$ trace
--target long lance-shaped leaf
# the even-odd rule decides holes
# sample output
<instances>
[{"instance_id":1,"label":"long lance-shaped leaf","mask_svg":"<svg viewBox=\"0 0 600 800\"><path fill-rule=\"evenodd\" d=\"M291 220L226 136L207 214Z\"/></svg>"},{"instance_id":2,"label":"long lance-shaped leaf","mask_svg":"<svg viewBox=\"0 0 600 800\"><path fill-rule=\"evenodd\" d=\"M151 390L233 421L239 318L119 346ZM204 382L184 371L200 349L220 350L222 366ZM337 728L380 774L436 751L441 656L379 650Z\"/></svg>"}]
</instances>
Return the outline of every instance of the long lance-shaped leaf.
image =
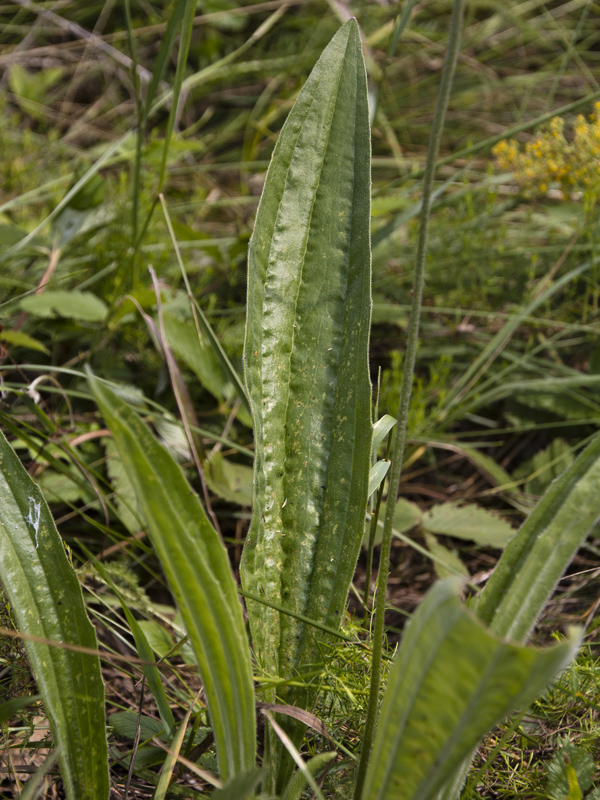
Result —
<instances>
[{"instance_id":1,"label":"long lance-shaped leaf","mask_svg":"<svg viewBox=\"0 0 600 800\"><path fill-rule=\"evenodd\" d=\"M245 632L242 612L226 552L214 528L210 525L198 498L187 482L179 466L155 438L133 410L96 378L89 378L93 394L113 436L147 524L153 543L182 616L197 660L206 695L222 775L225 779L255 766L255 723L254 696L250 654Z\"/></svg>"},{"instance_id":2,"label":"long lance-shaped leaf","mask_svg":"<svg viewBox=\"0 0 600 800\"><path fill-rule=\"evenodd\" d=\"M335 628L340 625L363 534L369 473L372 432L370 420L371 390L368 371L368 341L371 309L369 229L370 189L370 145L365 71L357 23L352 19L338 31L312 72L286 122L272 158L249 250L248 307L245 349L246 380L253 410L256 449L253 517L243 556L241 573L245 590ZM318 658L312 629L295 619L251 601L247 602L255 654L266 671L287 677Z\"/></svg>"},{"instance_id":3,"label":"long lance-shaped leaf","mask_svg":"<svg viewBox=\"0 0 600 800\"><path fill-rule=\"evenodd\" d=\"M536 507L506 548L477 605L477 615L497 634L518 641L526 641L547 601L573 557L600 516L600 435L590 443L567 470L552 483Z\"/></svg>"},{"instance_id":4,"label":"long lance-shaped leaf","mask_svg":"<svg viewBox=\"0 0 600 800\"><path fill-rule=\"evenodd\" d=\"M487 731L515 709L527 706L572 658L577 648L577 637L545 650L510 644L488 632L476 618L465 609L456 593L459 581L450 578L435 585L410 621L390 674L362 800L431 800Z\"/></svg>"},{"instance_id":5,"label":"long lance-shaped leaf","mask_svg":"<svg viewBox=\"0 0 600 800\"><path fill-rule=\"evenodd\" d=\"M29 476L4 436L0 431L0 580L9 598L19 630L28 635L55 642L98 650L96 635L87 615L78 579L69 561L47 505L39 488ZM46 710L55 744L60 748L61 774L69 800L102 800L109 796L109 784L104 709L104 689L98 656L26 639L24 643Z\"/></svg>"},{"instance_id":6,"label":"long lance-shaped leaf","mask_svg":"<svg viewBox=\"0 0 600 800\"><path fill-rule=\"evenodd\" d=\"M532 513L509 543L479 600L476 609L477 616L498 635L522 642L526 641L545 605L573 557L600 516L600 437L596 437L565 472L551 484ZM459 797L472 759L468 758L448 782L438 800L454 800Z\"/></svg>"}]
</instances>

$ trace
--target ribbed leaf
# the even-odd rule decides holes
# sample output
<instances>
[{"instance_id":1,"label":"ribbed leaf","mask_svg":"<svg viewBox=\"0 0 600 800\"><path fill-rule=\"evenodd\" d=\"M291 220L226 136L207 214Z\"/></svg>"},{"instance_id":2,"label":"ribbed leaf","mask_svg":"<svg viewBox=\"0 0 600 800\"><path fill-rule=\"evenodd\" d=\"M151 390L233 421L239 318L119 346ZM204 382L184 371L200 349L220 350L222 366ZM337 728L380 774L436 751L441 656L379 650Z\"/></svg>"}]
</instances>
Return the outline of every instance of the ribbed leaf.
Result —
<instances>
[{"instance_id":1,"label":"ribbed leaf","mask_svg":"<svg viewBox=\"0 0 600 800\"><path fill-rule=\"evenodd\" d=\"M242 579L245 590L335 628L340 625L363 534L371 453L372 427L370 421L371 390L368 371L368 342L371 308L369 230L370 188L370 147L366 83L358 27L353 19L341 28L316 64L284 126L270 165L249 250L248 309L245 351L246 380L253 409L255 437L254 513L242 560ZM247 602L254 648L264 670L289 677L318 658L311 627L256 602Z\"/></svg>"},{"instance_id":2,"label":"ribbed leaf","mask_svg":"<svg viewBox=\"0 0 600 800\"><path fill-rule=\"evenodd\" d=\"M450 579L437 583L429 593L409 623L392 668L385 694L371 761L365 784L364 800L431 800L486 732L516 708L527 706L561 668L567 664L577 649L577 640L573 639L546 650L509 644L489 633L463 606L455 592L461 581Z\"/></svg>"},{"instance_id":3,"label":"ribbed leaf","mask_svg":"<svg viewBox=\"0 0 600 800\"><path fill-rule=\"evenodd\" d=\"M477 605L477 615L497 634L518 641L526 641L544 606L574 555L600 516L600 437L596 437L562 475L552 483L536 507L506 548Z\"/></svg>"},{"instance_id":4,"label":"ribbed leaf","mask_svg":"<svg viewBox=\"0 0 600 800\"><path fill-rule=\"evenodd\" d=\"M0 580L9 598L18 627L23 633L53 641L97 649L96 634L87 616L80 587L41 491L29 476L5 438L0 431ZM104 689L98 656L26 640L24 644L48 715L55 745L60 748L61 773L69 800L101 800L109 796L109 788L104 711Z\"/></svg>"},{"instance_id":5,"label":"ribbed leaf","mask_svg":"<svg viewBox=\"0 0 600 800\"><path fill-rule=\"evenodd\" d=\"M147 521L152 540L181 613L196 656L208 703L221 773L225 778L254 767L255 751L255 724L254 697L250 656L241 609L226 552L217 534L210 524L199 501L174 460L157 441L133 410L97 379L90 378L92 391L114 438L136 494L143 516Z\"/></svg>"}]
</instances>

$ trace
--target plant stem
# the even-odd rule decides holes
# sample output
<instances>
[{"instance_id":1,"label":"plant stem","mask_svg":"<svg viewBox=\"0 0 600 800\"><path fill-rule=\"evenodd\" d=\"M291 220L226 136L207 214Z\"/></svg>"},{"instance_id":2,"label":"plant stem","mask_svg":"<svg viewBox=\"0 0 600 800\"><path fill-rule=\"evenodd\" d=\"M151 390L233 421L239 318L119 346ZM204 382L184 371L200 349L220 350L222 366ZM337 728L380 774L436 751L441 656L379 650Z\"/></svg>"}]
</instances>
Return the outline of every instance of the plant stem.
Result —
<instances>
[{"instance_id":1,"label":"plant stem","mask_svg":"<svg viewBox=\"0 0 600 800\"><path fill-rule=\"evenodd\" d=\"M370 692L362 748L355 789L354 800L361 800L372 748L379 701L384 633L386 591L389 568L394 508L399 485L405 445L409 408L416 357L425 273L430 209L432 191L438 152L460 46L465 0L454 0L449 39L431 133L423 183L423 197L419 228L414 278L413 294L398 415L398 423L395 430L393 450L377 586Z\"/></svg>"},{"instance_id":2,"label":"plant stem","mask_svg":"<svg viewBox=\"0 0 600 800\"><path fill-rule=\"evenodd\" d=\"M132 238L135 243L138 237L139 200L140 189L142 144L144 134L143 105L142 101L135 46L134 42L130 0L125 0L125 12L127 28L127 34L131 59L132 76L134 87L136 103L137 129L136 152L134 163L134 174L132 204ZM139 268L136 248L132 257L132 268L131 283L133 292L137 289L139 277Z\"/></svg>"}]
</instances>

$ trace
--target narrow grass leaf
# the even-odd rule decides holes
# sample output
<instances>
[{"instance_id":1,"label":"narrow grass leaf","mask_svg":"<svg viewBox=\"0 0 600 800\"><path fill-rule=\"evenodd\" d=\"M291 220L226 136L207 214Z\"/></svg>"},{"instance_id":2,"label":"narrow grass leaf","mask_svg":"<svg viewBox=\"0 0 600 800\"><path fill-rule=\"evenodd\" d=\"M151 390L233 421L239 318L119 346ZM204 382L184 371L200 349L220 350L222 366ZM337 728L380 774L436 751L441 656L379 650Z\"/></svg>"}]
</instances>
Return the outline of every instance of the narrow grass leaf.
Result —
<instances>
[{"instance_id":1,"label":"narrow grass leaf","mask_svg":"<svg viewBox=\"0 0 600 800\"><path fill-rule=\"evenodd\" d=\"M57 761L59 757L60 751L57 747L46 759L43 765L37 769L33 776L28 780L19 796L20 800L37 800L41 792L44 788L44 778Z\"/></svg>"},{"instance_id":2,"label":"narrow grass leaf","mask_svg":"<svg viewBox=\"0 0 600 800\"><path fill-rule=\"evenodd\" d=\"M563 276L527 305L523 306L516 314L509 319L498 333L493 337L480 354L459 379L445 398L444 409L448 411L460 401L486 372L489 367L502 351L512 336L525 319L532 316L538 307L546 303L565 286L587 271L592 265L588 262L573 269Z\"/></svg>"},{"instance_id":3,"label":"narrow grass leaf","mask_svg":"<svg viewBox=\"0 0 600 800\"><path fill-rule=\"evenodd\" d=\"M18 628L24 633L58 643L72 644L97 650L96 634L87 616L78 579L68 559L42 492L29 476L4 436L0 431L0 579L11 604ZM104 712L104 689L98 656L69 650L56 646L25 640L24 644L48 715L54 742L60 749L60 767L68 800L101 800L108 798L109 788Z\"/></svg>"},{"instance_id":4,"label":"narrow grass leaf","mask_svg":"<svg viewBox=\"0 0 600 800\"><path fill-rule=\"evenodd\" d=\"M166 169L168 151L177 116L178 108L182 85L184 80L193 27L194 17L197 6L196 0L185 0L182 14L181 31L175 78L173 84L171 106L165 134L163 153L159 170L158 191L162 191Z\"/></svg>"},{"instance_id":5,"label":"narrow grass leaf","mask_svg":"<svg viewBox=\"0 0 600 800\"><path fill-rule=\"evenodd\" d=\"M583 451L569 468L551 484L536 507L506 548L477 605L477 615L497 634L518 641L526 641L550 595L577 551L600 516L600 436L597 436Z\"/></svg>"},{"instance_id":6,"label":"narrow grass leaf","mask_svg":"<svg viewBox=\"0 0 600 800\"><path fill-rule=\"evenodd\" d=\"M36 702L41 699L41 695L30 695L27 696L15 698L0 705L0 724L1 726L22 709Z\"/></svg>"},{"instance_id":7,"label":"narrow grass leaf","mask_svg":"<svg viewBox=\"0 0 600 800\"><path fill-rule=\"evenodd\" d=\"M302 794L307 785L306 775L303 771L299 770L292 776L283 795L282 800L300 800ZM320 753L307 761L305 766L307 771L314 777L320 774L336 757L336 752Z\"/></svg>"},{"instance_id":8,"label":"narrow grass leaf","mask_svg":"<svg viewBox=\"0 0 600 800\"><path fill-rule=\"evenodd\" d=\"M222 377L228 378L235 389L247 413L251 411L249 401L241 380L238 374L232 365L209 321L193 293L181 254L179 246L165 200L162 194L160 198L166 222L186 289L194 318L195 330L189 325L189 333L184 337L180 329L177 339L182 348L181 356L198 375L202 382L206 370L196 370L199 365L197 348L198 344L205 351L204 359L209 358L208 351L212 349L212 354L221 363ZM197 336L196 347L190 348L190 336ZM172 324L171 331L177 336ZM212 392L209 384L205 386ZM183 346L183 338L187 339Z\"/></svg>"},{"instance_id":9,"label":"narrow grass leaf","mask_svg":"<svg viewBox=\"0 0 600 800\"><path fill-rule=\"evenodd\" d=\"M117 445L122 460L129 475L154 545L183 618L198 664L201 678L204 684L221 772L225 778L254 767L255 749L254 695L250 657L242 613L226 552L216 532L209 522L197 496L190 487L177 463L159 443L132 409L96 378L90 377L92 392Z\"/></svg>"},{"instance_id":10,"label":"narrow grass leaf","mask_svg":"<svg viewBox=\"0 0 600 800\"><path fill-rule=\"evenodd\" d=\"M203 387L207 389L217 400L223 401L232 394L233 386L223 372L218 358L213 348L204 335L200 339L193 323L189 320L181 319L164 311L163 318L165 333L168 344L178 357L182 359L189 368L193 370Z\"/></svg>"},{"instance_id":11,"label":"narrow grass leaf","mask_svg":"<svg viewBox=\"0 0 600 800\"><path fill-rule=\"evenodd\" d=\"M187 0L177 0L174 4L168 21L166 30L162 38L158 54L157 53L151 80L147 89L144 112L144 116L147 117L154 100L161 81L163 77L173 49L175 44L177 34L181 25Z\"/></svg>"},{"instance_id":12,"label":"narrow grass leaf","mask_svg":"<svg viewBox=\"0 0 600 800\"><path fill-rule=\"evenodd\" d=\"M184 739L184 738L193 705L188 711L180 724L176 734L172 742L161 771L159 780L152 800L162 800L166 797L171 779Z\"/></svg>"},{"instance_id":13,"label":"narrow grass leaf","mask_svg":"<svg viewBox=\"0 0 600 800\"><path fill-rule=\"evenodd\" d=\"M486 732L516 708L525 707L533 700L560 669L567 665L577 649L577 637L545 650L509 644L490 633L464 607L456 594L461 581L450 579L436 583L409 622L391 671L383 702L371 760L366 779L363 800L432 800Z\"/></svg>"},{"instance_id":14,"label":"narrow grass leaf","mask_svg":"<svg viewBox=\"0 0 600 800\"><path fill-rule=\"evenodd\" d=\"M314 797L318 800L325 800L312 774L308 769L306 764L292 741L278 723L274 719L268 710L261 711L267 718L273 729L305 778L311 789Z\"/></svg>"},{"instance_id":15,"label":"narrow grass leaf","mask_svg":"<svg viewBox=\"0 0 600 800\"><path fill-rule=\"evenodd\" d=\"M142 667L149 688L156 703L161 721L169 735L173 736L175 732L175 721L163 686L158 668L152 664L155 657L142 629L128 607L127 602L114 583L106 569L89 551L85 550L86 554L100 575L106 582L120 603L134 638L139 658L146 662Z\"/></svg>"}]
</instances>

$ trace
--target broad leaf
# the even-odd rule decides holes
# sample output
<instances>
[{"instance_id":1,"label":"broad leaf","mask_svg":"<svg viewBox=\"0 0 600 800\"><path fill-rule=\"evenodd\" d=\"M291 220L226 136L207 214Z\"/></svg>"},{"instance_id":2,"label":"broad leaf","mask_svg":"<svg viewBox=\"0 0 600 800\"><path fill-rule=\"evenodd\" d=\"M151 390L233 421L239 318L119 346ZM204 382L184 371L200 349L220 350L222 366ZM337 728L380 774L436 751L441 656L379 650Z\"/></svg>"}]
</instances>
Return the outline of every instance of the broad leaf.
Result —
<instances>
[{"instance_id":1,"label":"broad leaf","mask_svg":"<svg viewBox=\"0 0 600 800\"><path fill-rule=\"evenodd\" d=\"M519 641L526 641L553 590L580 546L600 516L600 435L585 449L563 475L552 483L534 510L506 548L477 605L477 615L498 634Z\"/></svg>"},{"instance_id":2,"label":"broad leaf","mask_svg":"<svg viewBox=\"0 0 600 800\"><path fill-rule=\"evenodd\" d=\"M137 712L117 712L109 715L108 722L117 735L131 740L135 739L139 720L140 732L140 740L143 741L166 734L165 727L162 722L146 715L138 716Z\"/></svg>"},{"instance_id":3,"label":"broad leaf","mask_svg":"<svg viewBox=\"0 0 600 800\"><path fill-rule=\"evenodd\" d=\"M340 29L321 57L302 90L278 140L266 181L249 250L248 309L245 349L246 382L252 405L255 436L254 513L240 568L245 590L337 629L342 618L363 535L371 454L371 391L368 369L368 343L371 309L369 231L370 183L370 148L366 80L358 27L353 19ZM313 630L297 620L251 600L247 604L254 647L264 670L291 678L301 666L320 660Z\"/></svg>"},{"instance_id":4,"label":"broad leaf","mask_svg":"<svg viewBox=\"0 0 600 800\"><path fill-rule=\"evenodd\" d=\"M483 545L498 548L504 548L515 532L508 522L490 511L473 504L459 505L452 503L443 503L433 507L423 515L422 522L423 527L429 532L473 541Z\"/></svg>"},{"instance_id":5,"label":"broad leaf","mask_svg":"<svg viewBox=\"0 0 600 800\"><path fill-rule=\"evenodd\" d=\"M163 318L166 337L169 345L173 350L194 372L204 387L218 400L223 401L233 393L234 387L224 376L218 357L207 338L200 340L192 320L184 320L164 311Z\"/></svg>"},{"instance_id":6,"label":"broad leaf","mask_svg":"<svg viewBox=\"0 0 600 800\"><path fill-rule=\"evenodd\" d=\"M49 351L41 342L25 333L13 330L4 330L0 332L0 341L6 342L17 347L22 347L32 349L45 354L49 356Z\"/></svg>"},{"instance_id":7,"label":"broad leaf","mask_svg":"<svg viewBox=\"0 0 600 800\"><path fill-rule=\"evenodd\" d=\"M60 317L89 322L100 322L105 319L108 309L102 300L90 292L58 290L49 290L41 294L27 296L20 301L20 308L26 312L44 318Z\"/></svg>"},{"instance_id":8,"label":"broad leaf","mask_svg":"<svg viewBox=\"0 0 600 800\"><path fill-rule=\"evenodd\" d=\"M434 535L425 531L424 536L427 548L435 559L433 563L434 570L439 578L445 578L453 576L462 575L466 578L470 577L469 571L457 554L440 543Z\"/></svg>"},{"instance_id":9,"label":"broad leaf","mask_svg":"<svg viewBox=\"0 0 600 800\"><path fill-rule=\"evenodd\" d=\"M255 721L253 684L250 657L241 608L226 552L216 532L210 524L196 494L191 489L177 463L159 443L133 410L97 379L89 378L93 394L110 429L134 489L143 516L146 520L153 543L179 608L197 660L206 695L222 776L227 777L254 767L255 749Z\"/></svg>"},{"instance_id":10,"label":"broad leaf","mask_svg":"<svg viewBox=\"0 0 600 800\"><path fill-rule=\"evenodd\" d=\"M436 584L426 597L409 623L391 671L384 698L370 766L366 780L363 800L431 800L470 753L484 734L516 708L526 707L541 691L554 675L568 663L576 651L577 641L572 639L544 651L506 643L489 632L464 607L455 592L460 581L450 579Z\"/></svg>"},{"instance_id":11,"label":"broad leaf","mask_svg":"<svg viewBox=\"0 0 600 800\"><path fill-rule=\"evenodd\" d=\"M76 574L68 559L41 490L29 476L5 438L0 431L0 580L9 598L18 627L23 633L49 641L97 649L96 635L86 613L81 590ZM24 640L24 644L48 715L55 745L60 748L61 774L69 800L101 800L108 797L109 787L104 712L104 689L98 656L66 649L37 641Z\"/></svg>"},{"instance_id":12,"label":"broad leaf","mask_svg":"<svg viewBox=\"0 0 600 800\"><path fill-rule=\"evenodd\" d=\"M252 505L252 467L232 462L222 456L220 452L212 454L205 462L205 476L209 488L216 494L229 502L247 506Z\"/></svg>"}]
</instances>

